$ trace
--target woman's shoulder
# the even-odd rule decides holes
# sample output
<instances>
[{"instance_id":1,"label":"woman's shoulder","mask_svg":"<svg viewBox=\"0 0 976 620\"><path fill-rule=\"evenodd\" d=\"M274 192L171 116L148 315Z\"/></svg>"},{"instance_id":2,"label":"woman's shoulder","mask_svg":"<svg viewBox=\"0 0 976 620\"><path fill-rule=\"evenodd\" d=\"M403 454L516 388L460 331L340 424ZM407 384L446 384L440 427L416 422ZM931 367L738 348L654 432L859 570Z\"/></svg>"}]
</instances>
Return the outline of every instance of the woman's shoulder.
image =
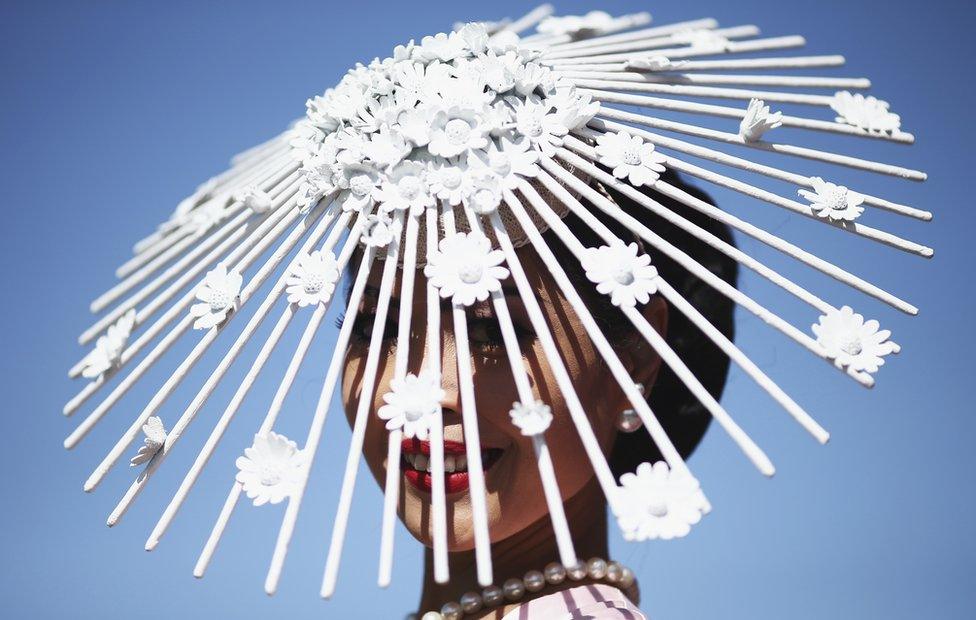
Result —
<instances>
[{"instance_id":1,"label":"woman's shoulder","mask_svg":"<svg viewBox=\"0 0 976 620\"><path fill-rule=\"evenodd\" d=\"M581 585L535 599L506 614L502 620L647 620L646 616L617 588L606 584L596 584Z\"/></svg>"}]
</instances>

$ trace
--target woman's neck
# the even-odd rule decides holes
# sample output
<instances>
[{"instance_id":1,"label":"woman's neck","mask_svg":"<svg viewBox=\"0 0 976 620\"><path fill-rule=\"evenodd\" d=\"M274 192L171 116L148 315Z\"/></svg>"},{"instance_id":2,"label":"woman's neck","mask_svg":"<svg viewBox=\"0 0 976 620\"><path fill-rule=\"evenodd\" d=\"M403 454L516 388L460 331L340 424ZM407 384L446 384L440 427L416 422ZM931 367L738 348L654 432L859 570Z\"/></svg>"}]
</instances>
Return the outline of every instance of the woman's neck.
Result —
<instances>
[{"instance_id":1,"label":"woman's neck","mask_svg":"<svg viewBox=\"0 0 976 620\"><path fill-rule=\"evenodd\" d=\"M495 585L500 586L509 578L521 578L530 570L542 571L547 564L560 559L550 519L543 518L513 536L492 544L491 553ZM595 479L563 504L577 556L583 561L593 557L607 558L607 525L605 500ZM477 583L474 551L451 553L449 559L451 580L445 584L435 583L433 576L433 553L428 547L425 552L423 585L420 607L421 613L439 609L446 602L459 600L461 595L469 591L482 591ZM465 618L499 618L519 604L509 604L485 611ZM560 587L549 586L536 594L527 593L520 603L579 584L568 580Z\"/></svg>"}]
</instances>

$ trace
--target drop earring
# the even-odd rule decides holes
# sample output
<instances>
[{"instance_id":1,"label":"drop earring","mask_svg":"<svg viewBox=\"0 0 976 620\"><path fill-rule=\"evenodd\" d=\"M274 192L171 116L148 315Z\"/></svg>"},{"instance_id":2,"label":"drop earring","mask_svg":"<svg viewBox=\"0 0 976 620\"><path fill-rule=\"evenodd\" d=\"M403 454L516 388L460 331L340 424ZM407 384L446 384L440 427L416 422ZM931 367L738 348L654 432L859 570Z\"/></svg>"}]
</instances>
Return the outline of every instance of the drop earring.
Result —
<instances>
[{"instance_id":1,"label":"drop earring","mask_svg":"<svg viewBox=\"0 0 976 620\"><path fill-rule=\"evenodd\" d=\"M630 433L637 431L643 426L642 420L634 409L628 408L619 413L616 425L621 432ZM646 397L646 387L641 383L635 383L636 386L642 395Z\"/></svg>"}]
</instances>

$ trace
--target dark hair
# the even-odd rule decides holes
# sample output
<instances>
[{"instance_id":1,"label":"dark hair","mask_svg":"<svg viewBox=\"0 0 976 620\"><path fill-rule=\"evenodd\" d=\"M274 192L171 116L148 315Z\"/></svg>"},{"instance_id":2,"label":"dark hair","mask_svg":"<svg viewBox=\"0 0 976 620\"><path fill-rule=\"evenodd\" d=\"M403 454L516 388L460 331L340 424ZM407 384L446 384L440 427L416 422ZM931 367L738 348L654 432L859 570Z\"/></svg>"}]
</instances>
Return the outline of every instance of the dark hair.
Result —
<instances>
[{"instance_id":1,"label":"dark hair","mask_svg":"<svg viewBox=\"0 0 976 620\"><path fill-rule=\"evenodd\" d=\"M666 365L662 365L656 382L648 397L648 403L681 455L685 458L692 453L702 438L711 420L710 414ZM669 307L667 342L712 395L718 400L724 391L730 359L681 313ZM738 264L732 259L622 194L601 186L601 190L625 212L696 260L700 264L734 286L737 280ZM733 302L668 257L647 244L642 244L661 276L721 332L732 340L734 335ZM660 461L662 456L645 432L619 433L608 461L615 476L634 471L639 463ZM626 346L635 336L632 326L619 309L589 286L580 289L594 317L614 346ZM650 188L644 192L666 208L729 243L733 243L731 232L727 226ZM578 218L570 213L565 220L584 244L591 247L602 244L601 239ZM713 203L708 195L670 171L663 176L664 181L705 202ZM601 220L622 240L636 239L630 231L602 216ZM587 280L576 260L560 260L570 277ZM557 254L568 252L550 230L545 238ZM580 200L595 214L602 213L584 198Z\"/></svg>"}]
</instances>

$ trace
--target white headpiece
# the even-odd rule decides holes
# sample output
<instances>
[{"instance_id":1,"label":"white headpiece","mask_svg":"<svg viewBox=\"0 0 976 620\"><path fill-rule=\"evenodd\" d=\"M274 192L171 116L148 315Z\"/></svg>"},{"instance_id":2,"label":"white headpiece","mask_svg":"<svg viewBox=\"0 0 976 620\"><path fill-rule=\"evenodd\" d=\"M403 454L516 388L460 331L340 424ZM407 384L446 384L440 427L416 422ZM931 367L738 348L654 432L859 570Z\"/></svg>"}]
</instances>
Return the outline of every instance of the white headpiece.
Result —
<instances>
[{"instance_id":1,"label":"white headpiece","mask_svg":"<svg viewBox=\"0 0 976 620\"><path fill-rule=\"evenodd\" d=\"M371 270L382 270L377 312L362 379L362 393L373 393L383 331L399 264L401 300L424 286L429 345L438 351L440 322L452 321L457 347L466 438L479 583L491 584L492 574L465 308L486 299L496 308L520 402L512 404L511 421L541 449L553 413L533 396L500 288L505 279L517 287L609 505L628 539L681 537L709 509L709 503L576 289L594 287L618 308L763 474L772 475L773 464L645 319L638 306L657 293L687 318L821 443L827 432L659 274L641 248L616 237L605 221L623 228L782 334L867 387L887 355L899 351L888 332L839 301L829 302L659 203L640 188L648 187L902 312L916 314L915 306L790 242L706 203L661 179L666 170L678 171L863 238L927 258L933 250L866 224L876 209L928 221L930 213L858 191L842 167L921 182L923 172L803 146L799 129L901 143L913 141L884 101L848 91L868 88L867 79L757 75L751 71L839 66L842 56L748 57L749 53L801 47L802 36L759 38L756 26L720 28L712 18L646 28L650 15L553 17L546 6L513 23L471 24L395 48L393 57L354 67L337 86L307 101L307 115L283 134L235 157L231 168L198 188L157 231L135 245L135 256L119 268L120 283L92 303L93 312L108 311L79 338L96 346L69 374L92 379L63 409L71 416L96 395L102 398L64 443L71 449L181 337L196 343L87 480L89 491L146 436L132 464L147 463L108 519L117 522L168 456L265 318L277 316L273 328L145 546L157 545L291 321L305 327L269 412L229 475L230 493L194 572L202 575L242 492L258 504L288 501L265 587L274 593L354 324L343 323L307 435L297 443L275 432L275 421L356 248L364 248L347 306L355 315ZM593 434L516 253L515 244L532 246L577 315L666 461L615 479ZM408 337L396 347L395 378L378 414L389 430L388 463L398 463L402 437L429 437L432 442L434 557L437 580L448 579L439 354L427 355L428 366L408 373ZM792 325L630 216L593 184L614 190L747 267L810 306L812 328ZM275 283L178 419L159 420L159 410L216 338L271 276ZM323 583L323 596L334 590L371 398L362 398L358 407ZM386 477L379 582L390 582L398 475ZM570 281L541 234L548 228L580 262L587 281ZM562 505L554 500L548 505L563 563L577 561ZM585 247L560 217L571 212L604 241L600 247ZM718 117L724 130L657 117L653 109ZM740 171L781 181L792 189L778 194L732 176ZM821 179L789 171L790 156L824 164ZM550 460L538 459L547 499L560 497ZM412 305L401 303L398 334L410 334ZM810 117L770 111L780 103L806 106ZM777 166L750 160L749 151L785 156ZM451 299L453 310L441 317L440 298ZM722 165L705 167L690 163L688 155ZM834 94L805 94L799 90L840 89ZM726 100L728 104L699 104L691 98ZM710 141L714 147L688 142L683 135ZM726 154L728 144L745 155Z\"/></svg>"}]
</instances>

